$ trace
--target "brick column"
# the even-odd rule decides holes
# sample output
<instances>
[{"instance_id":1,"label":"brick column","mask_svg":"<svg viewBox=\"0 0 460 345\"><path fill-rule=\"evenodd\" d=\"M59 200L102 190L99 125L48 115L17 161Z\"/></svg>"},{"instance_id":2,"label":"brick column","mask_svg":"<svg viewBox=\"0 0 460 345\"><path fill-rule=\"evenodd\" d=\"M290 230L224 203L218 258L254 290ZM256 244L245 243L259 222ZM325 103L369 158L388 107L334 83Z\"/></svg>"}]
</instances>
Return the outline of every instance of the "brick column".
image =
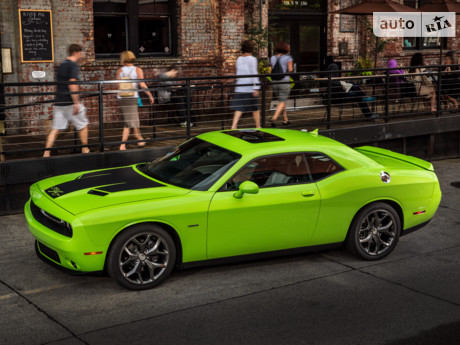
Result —
<instances>
[{"instance_id":1,"label":"brick column","mask_svg":"<svg viewBox=\"0 0 460 345\"><path fill-rule=\"evenodd\" d=\"M244 27L245 17L244 19L245 7L244 0L220 0L220 21L221 31L220 38L221 64L219 74L226 75L235 74L235 64L240 48L241 43L244 38Z\"/></svg>"}]
</instances>

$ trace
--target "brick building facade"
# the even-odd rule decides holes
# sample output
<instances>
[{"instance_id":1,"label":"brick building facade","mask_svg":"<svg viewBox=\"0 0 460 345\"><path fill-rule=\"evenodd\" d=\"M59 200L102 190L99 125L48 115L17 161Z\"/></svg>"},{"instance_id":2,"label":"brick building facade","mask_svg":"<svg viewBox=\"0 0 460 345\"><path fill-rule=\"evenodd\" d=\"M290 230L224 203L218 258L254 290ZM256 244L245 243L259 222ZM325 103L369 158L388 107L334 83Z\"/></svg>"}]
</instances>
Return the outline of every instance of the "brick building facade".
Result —
<instances>
[{"instance_id":1,"label":"brick building facade","mask_svg":"<svg viewBox=\"0 0 460 345\"><path fill-rule=\"evenodd\" d=\"M293 30L292 23L298 23L304 31L309 30L310 34L319 35L317 56L310 51L300 52L299 61L302 54L312 56L310 65L319 65L309 70L319 69L332 59L342 62L345 68L351 68L358 57L373 53L373 48L367 42L361 19L350 16L331 15L333 11L352 4L353 0L315 0L307 2L318 6L307 7L305 1L281 0L150 0L152 4L170 2L172 19L170 31L172 41L169 54L163 55L142 56L138 60L138 64L145 69L147 79L153 77L163 68L172 63L180 64L186 75L194 76L231 74L234 69L234 63L238 53L240 41L245 38L245 30L251 22L261 22L263 26L291 25L288 29ZM75 42L84 46L85 58L81 66L86 80L113 79L119 63L117 55L109 57L98 57L95 48L95 17L94 10L97 5L111 0L2 0L1 5L1 46L12 48L13 73L4 75L4 82L22 82L33 81L31 71L40 70L45 72L46 76L42 81L53 81L55 66L65 58L67 45ZM19 9L52 10L53 24L54 62L21 63L20 48ZM389 44L382 57L382 62L391 57L397 57L404 66L415 51L421 51L429 61L435 62L439 53L439 48L418 50L403 49L401 40ZM445 44L445 50L460 50L460 42L458 38L449 38ZM316 17L319 29L312 26L306 28L303 23L313 22Z\"/></svg>"},{"instance_id":2,"label":"brick building facade","mask_svg":"<svg viewBox=\"0 0 460 345\"><path fill-rule=\"evenodd\" d=\"M344 69L352 69L359 56L372 55L374 48L370 45L360 18L330 14L336 10L351 5L355 0L311 0L307 1L285 0L111 0L1 0L0 5L0 43L3 48L11 48L13 73L3 75L3 82L26 82L37 81L32 76L32 71L44 71L46 76L39 81L53 81L56 67L65 58L67 45L77 42L84 47L85 57L81 67L83 80L113 80L119 64L118 52L112 54L103 44L109 45L111 36L123 33L122 39L127 41L125 47L140 55L136 63L144 69L146 78L153 78L164 68L173 63L179 64L185 76L216 76L233 74L240 43L245 37L246 28L255 23L270 29L272 40L285 40L291 43L293 57L298 72L323 69L331 60L341 62ZM21 62L21 54L19 9L50 10L52 14L54 62ZM422 52L428 64L439 62L439 48L425 49L403 49L403 38L387 46L379 61L379 66L383 66L389 58L396 58L402 66L407 66L410 58L415 52ZM27 122L27 128L33 128L37 118L48 118L52 112L46 105L35 112L19 113L13 109L8 114L10 120ZM445 50L460 50L460 38L448 38L445 43ZM42 92L52 92L52 87L21 88L21 91ZM142 36L146 32L141 32L148 24L156 28L149 38ZM6 98L6 104L17 104L18 99ZM121 19L131 31L114 22ZM31 96L19 102L34 102L36 98ZM125 4L122 10L115 9L121 4ZM13 93L15 89L7 89L5 93ZM460 27L460 19L457 15L457 28ZM103 26L112 24L112 30ZM151 54L146 53L144 49L151 49ZM272 45L264 51L268 54ZM150 48L148 42L155 44ZM22 127L19 122L14 126Z\"/></svg>"}]
</instances>

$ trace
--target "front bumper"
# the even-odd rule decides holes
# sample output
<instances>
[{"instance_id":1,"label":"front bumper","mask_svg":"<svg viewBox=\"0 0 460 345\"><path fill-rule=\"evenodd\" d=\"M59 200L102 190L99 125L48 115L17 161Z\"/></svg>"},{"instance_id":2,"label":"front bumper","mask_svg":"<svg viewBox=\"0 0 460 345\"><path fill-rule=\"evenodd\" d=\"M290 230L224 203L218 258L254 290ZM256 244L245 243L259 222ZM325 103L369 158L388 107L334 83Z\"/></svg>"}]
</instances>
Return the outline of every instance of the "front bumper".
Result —
<instances>
[{"instance_id":1,"label":"front bumper","mask_svg":"<svg viewBox=\"0 0 460 345\"><path fill-rule=\"evenodd\" d=\"M24 212L26 220L28 224L29 230L38 242L38 247L36 244L36 250L40 257L64 269L83 273L88 272L102 271L104 267L107 247L95 246L87 236L83 226L75 226L72 237L68 237L58 233L48 228L35 219L32 213L30 205L31 201L30 199L25 206ZM94 255L88 255L88 253L102 253ZM45 206L38 205L40 208Z\"/></svg>"}]
</instances>

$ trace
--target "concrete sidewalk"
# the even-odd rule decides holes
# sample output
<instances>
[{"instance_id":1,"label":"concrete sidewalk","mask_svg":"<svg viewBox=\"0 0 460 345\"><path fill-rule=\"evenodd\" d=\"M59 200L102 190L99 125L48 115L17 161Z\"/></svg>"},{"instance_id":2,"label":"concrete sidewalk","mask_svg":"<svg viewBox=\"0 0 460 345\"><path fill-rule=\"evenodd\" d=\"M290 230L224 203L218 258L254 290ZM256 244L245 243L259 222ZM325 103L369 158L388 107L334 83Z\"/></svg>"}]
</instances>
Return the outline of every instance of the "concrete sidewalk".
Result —
<instances>
[{"instance_id":1,"label":"concrete sidewalk","mask_svg":"<svg viewBox=\"0 0 460 345\"><path fill-rule=\"evenodd\" d=\"M349 344L427 344L460 344L460 189L450 184L460 181L460 159L434 162L443 193L441 206L432 222L422 230L401 238L396 250L381 262L365 262L350 255L344 250L333 250L319 253L207 268L193 269L176 272L159 287L149 291L134 292L123 289L107 277L68 276L39 261L35 256L32 237L28 232L22 215L0 217L0 345L29 344L75 345L80 344Z\"/></svg>"}]
</instances>

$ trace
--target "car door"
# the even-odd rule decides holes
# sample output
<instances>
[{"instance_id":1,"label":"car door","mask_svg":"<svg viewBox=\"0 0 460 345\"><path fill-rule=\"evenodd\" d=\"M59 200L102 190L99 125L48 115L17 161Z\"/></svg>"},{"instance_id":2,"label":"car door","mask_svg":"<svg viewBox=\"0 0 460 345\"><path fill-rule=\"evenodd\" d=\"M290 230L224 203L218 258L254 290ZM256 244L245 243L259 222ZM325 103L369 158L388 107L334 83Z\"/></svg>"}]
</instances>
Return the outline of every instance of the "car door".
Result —
<instances>
[{"instance_id":1,"label":"car door","mask_svg":"<svg viewBox=\"0 0 460 345\"><path fill-rule=\"evenodd\" d=\"M319 211L321 199L315 183L311 179L304 153L290 153L286 154L261 157L248 163L235 175L214 195L209 207L208 220L207 251L209 259L279 250L306 246L315 229ZM259 187L259 192L255 194L244 194L242 198L235 198L234 195L241 183L248 180L255 182Z\"/></svg>"}]
</instances>

